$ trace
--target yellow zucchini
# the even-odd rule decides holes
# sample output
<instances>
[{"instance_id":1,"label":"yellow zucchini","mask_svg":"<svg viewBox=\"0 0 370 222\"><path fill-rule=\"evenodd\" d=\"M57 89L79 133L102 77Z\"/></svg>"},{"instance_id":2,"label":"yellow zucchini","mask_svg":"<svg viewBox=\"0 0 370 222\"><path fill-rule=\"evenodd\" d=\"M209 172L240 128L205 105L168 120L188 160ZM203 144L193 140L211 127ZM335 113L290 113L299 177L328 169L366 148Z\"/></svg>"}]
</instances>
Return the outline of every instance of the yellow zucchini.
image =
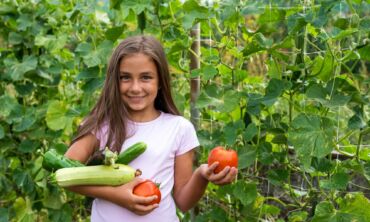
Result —
<instances>
[{"instance_id":1,"label":"yellow zucchini","mask_svg":"<svg viewBox=\"0 0 370 222\"><path fill-rule=\"evenodd\" d=\"M108 185L115 186L127 183L134 179L137 176L141 175L141 170L136 170L131 167L127 165L121 164L116 164L109 166L105 165L89 166L76 167L70 168L66 168L58 169L55 173L57 184L62 187L74 186L81 185Z\"/></svg>"}]
</instances>

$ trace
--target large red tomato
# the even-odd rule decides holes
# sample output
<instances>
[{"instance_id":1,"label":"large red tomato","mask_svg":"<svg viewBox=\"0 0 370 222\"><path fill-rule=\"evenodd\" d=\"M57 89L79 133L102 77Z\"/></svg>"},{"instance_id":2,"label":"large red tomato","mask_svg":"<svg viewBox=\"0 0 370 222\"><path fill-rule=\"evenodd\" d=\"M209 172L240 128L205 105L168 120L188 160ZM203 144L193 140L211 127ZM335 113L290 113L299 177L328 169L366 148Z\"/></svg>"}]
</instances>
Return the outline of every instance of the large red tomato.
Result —
<instances>
[{"instance_id":1,"label":"large red tomato","mask_svg":"<svg viewBox=\"0 0 370 222\"><path fill-rule=\"evenodd\" d=\"M145 180L145 181L139 184L134 187L133 192L134 194L140 196L147 197L155 195L157 196L157 199L154 200L150 203L146 205L151 205L157 203L159 203L161 199L161 193L159 188L157 184L150 180Z\"/></svg>"},{"instance_id":2,"label":"large red tomato","mask_svg":"<svg viewBox=\"0 0 370 222\"><path fill-rule=\"evenodd\" d=\"M228 150L221 146L216 146L218 147L213 148L209 154L208 159L208 163L209 167L212 163L217 162L219 162L219 164L215 170L214 171L215 173L219 173L220 172L227 166L238 168L238 156L236 151L231 149Z\"/></svg>"}]
</instances>

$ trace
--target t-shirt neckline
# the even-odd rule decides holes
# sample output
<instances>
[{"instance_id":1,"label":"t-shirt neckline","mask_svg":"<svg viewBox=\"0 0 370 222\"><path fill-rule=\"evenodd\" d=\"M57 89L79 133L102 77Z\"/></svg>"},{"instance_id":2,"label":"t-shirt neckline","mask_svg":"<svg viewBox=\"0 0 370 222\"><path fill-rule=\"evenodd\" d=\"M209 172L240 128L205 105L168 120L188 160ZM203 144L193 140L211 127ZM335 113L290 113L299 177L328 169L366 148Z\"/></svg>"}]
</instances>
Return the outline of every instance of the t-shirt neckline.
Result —
<instances>
[{"instance_id":1,"label":"t-shirt neckline","mask_svg":"<svg viewBox=\"0 0 370 222\"><path fill-rule=\"evenodd\" d=\"M155 122L160 120L163 115L163 113L164 112L160 111L160 115L154 119L149 121L143 122L138 122L128 119L128 123L130 124L137 125L147 125L155 123Z\"/></svg>"}]
</instances>

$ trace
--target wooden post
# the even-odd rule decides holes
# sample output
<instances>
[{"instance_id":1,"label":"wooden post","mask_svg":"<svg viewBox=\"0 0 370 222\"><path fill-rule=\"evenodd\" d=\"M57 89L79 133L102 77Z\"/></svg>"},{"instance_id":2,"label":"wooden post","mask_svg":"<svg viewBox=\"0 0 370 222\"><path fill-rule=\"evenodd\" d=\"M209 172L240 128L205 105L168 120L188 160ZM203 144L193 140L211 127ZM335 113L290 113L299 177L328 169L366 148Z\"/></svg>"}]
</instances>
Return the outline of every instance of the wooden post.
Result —
<instances>
[{"instance_id":1,"label":"wooden post","mask_svg":"<svg viewBox=\"0 0 370 222\"><path fill-rule=\"evenodd\" d=\"M198 76L199 77L190 78L190 103L191 121L196 129L200 128L199 127L200 112L199 111L196 107L195 105L200 93L200 77ZM193 39L193 44L192 42L191 48L192 52L190 52L190 72L195 69L199 69L200 67L200 58L199 60L200 54L200 23L198 23L192 28L191 32L191 36ZM195 216L197 215L199 211L199 207L195 206L190 212L190 221L195 221ZM194 161L194 166L198 166L198 158L196 155Z\"/></svg>"},{"instance_id":2,"label":"wooden post","mask_svg":"<svg viewBox=\"0 0 370 222\"><path fill-rule=\"evenodd\" d=\"M199 126L199 118L200 116L199 111L195 106L198 96L199 98L200 90L200 77L198 76L199 77L190 78L190 91L191 89L190 95L191 93L190 103L191 121L194 125L197 130ZM192 28L191 33L191 37L193 38L193 42L191 46L191 48L194 53L190 52L190 72L195 69L199 69L200 67L200 62L199 58L200 54L200 24L198 23Z\"/></svg>"}]
</instances>

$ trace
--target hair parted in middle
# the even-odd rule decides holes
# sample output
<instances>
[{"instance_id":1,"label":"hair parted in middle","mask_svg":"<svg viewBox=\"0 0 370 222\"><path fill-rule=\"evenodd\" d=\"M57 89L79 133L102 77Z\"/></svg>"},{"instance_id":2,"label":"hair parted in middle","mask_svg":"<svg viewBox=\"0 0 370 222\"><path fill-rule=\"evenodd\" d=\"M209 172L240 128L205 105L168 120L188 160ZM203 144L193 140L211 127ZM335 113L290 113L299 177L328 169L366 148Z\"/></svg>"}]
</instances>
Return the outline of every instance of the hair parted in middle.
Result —
<instances>
[{"instance_id":1,"label":"hair parted in middle","mask_svg":"<svg viewBox=\"0 0 370 222\"><path fill-rule=\"evenodd\" d=\"M168 62L163 48L161 44L155 37L140 35L128 37L121 42L115 49L110 59L107 70L105 82L100 96L96 104L80 126L77 135L72 142L73 143L84 136L90 133L96 133L103 125L108 124L108 137L106 145L113 151L119 152L127 136L126 127L128 112L122 100L120 93L120 63L126 56L140 53L144 54L152 59L156 66L159 80L159 90L154 104L156 109L168 113L176 115L180 114L173 100L170 84L170 76Z\"/></svg>"}]
</instances>

